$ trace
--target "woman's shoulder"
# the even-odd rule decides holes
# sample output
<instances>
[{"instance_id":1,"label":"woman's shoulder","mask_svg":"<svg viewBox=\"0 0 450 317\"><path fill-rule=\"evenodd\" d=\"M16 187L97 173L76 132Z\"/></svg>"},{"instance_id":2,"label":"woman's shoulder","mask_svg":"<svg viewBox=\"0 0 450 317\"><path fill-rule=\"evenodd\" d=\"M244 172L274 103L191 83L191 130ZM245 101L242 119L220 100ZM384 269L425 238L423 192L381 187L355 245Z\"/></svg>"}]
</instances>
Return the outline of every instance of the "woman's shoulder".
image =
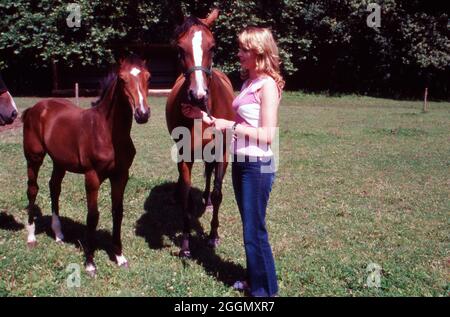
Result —
<instances>
[{"instance_id":1,"label":"woman's shoulder","mask_svg":"<svg viewBox=\"0 0 450 317\"><path fill-rule=\"evenodd\" d=\"M272 77L271 77L267 75L263 75L259 77L251 83L252 87L251 87L252 92L255 92L259 90L266 85L268 82L270 87L272 81L275 83Z\"/></svg>"},{"instance_id":2,"label":"woman's shoulder","mask_svg":"<svg viewBox=\"0 0 450 317\"><path fill-rule=\"evenodd\" d=\"M267 76L264 77L261 82L261 86L260 89L268 90L272 90L277 91L278 94L281 95L281 91L278 85L273 77L267 75Z\"/></svg>"}]
</instances>

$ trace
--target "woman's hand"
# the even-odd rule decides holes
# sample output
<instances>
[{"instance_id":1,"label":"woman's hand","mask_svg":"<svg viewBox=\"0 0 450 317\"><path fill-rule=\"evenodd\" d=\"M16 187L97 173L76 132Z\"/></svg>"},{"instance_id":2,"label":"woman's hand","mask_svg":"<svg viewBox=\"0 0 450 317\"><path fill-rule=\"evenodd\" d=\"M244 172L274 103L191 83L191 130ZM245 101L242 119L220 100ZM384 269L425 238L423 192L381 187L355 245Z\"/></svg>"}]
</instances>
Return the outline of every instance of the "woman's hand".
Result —
<instances>
[{"instance_id":1,"label":"woman's hand","mask_svg":"<svg viewBox=\"0 0 450 317\"><path fill-rule=\"evenodd\" d=\"M202 115L202 119L205 124L212 125L218 130L222 131L227 129L231 129L233 125L236 122L228 120L219 118L216 118L212 116L208 116L207 112L201 111Z\"/></svg>"},{"instance_id":2,"label":"woman's hand","mask_svg":"<svg viewBox=\"0 0 450 317\"><path fill-rule=\"evenodd\" d=\"M203 123L210 125L213 125L216 119L212 116L208 116L207 112L201 111L202 115L202 119Z\"/></svg>"},{"instance_id":3,"label":"woman's hand","mask_svg":"<svg viewBox=\"0 0 450 317\"><path fill-rule=\"evenodd\" d=\"M222 119L219 118L214 120L214 126L217 130L221 130L222 131L227 129L231 129L233 125L236 122L230 120Z\"/></svg>"}]
</instances>

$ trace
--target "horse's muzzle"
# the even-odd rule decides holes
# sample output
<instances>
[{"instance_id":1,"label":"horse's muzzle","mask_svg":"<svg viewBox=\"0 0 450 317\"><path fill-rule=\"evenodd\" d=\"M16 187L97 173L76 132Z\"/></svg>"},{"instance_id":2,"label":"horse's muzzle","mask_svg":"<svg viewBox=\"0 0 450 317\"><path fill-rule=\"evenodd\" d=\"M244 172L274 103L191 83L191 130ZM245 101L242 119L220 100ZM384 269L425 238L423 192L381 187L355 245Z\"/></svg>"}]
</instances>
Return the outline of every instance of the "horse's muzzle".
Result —
<instances>
[{"instance_id":1,"label":"horse's muzzle","mask_svg":"<svg viewBox=\"0 0 450 317\"><path fill-rule=\"evenodd\" d=\"M13 123L15 119L16 119L18 114L16 110L13 110L11 114L5 116L5 115L0 114L0 125L2 126L4 125Z\"/></svg>"},{"instance_id":2,"label":"horse's muzzle","mask_svg":"<svg viewBox=\"0 0 450 317\"><path fill-rule=\"evenodd\" d=\"M134 114L135 121L139 124L143 124L148 122L150 115L150 110L145 113L140 112L142 111L136 110Z\"/></svg>"},{"instance_id":3,"label":"horse's muzzle","mask_svg":"<svg viewBox=\"0 0 450 317\"><path fill-rule=\"evenodd\" d=\"M195 94L193 90L189 90L188 93L188 101L191 103L201 107L207 104L209 93L208 95L208 90L204 91L207 93L205 95L200 98L197 96Z\"/></svg>"}]
</instances>

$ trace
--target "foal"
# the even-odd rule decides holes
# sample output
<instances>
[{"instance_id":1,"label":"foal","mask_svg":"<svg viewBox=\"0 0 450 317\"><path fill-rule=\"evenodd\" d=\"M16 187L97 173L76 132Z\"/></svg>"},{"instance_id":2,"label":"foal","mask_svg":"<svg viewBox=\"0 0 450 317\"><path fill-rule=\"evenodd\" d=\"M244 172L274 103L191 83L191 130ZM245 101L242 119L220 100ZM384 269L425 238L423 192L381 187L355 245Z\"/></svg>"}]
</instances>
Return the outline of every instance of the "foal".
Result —
<instances>
[{"instance_id":1,"label":"foal","mask_svg":"<svg viewBox=\"0 0 450 317\"><path fill-rule=\"evenodd\" d=\"M35 200L39 188L37 183L38 171L47 152L53 161L53 172L49 183L52 205L52 228L58 243L64 239L59 218L59 197L61 189L61 184L66 171L85 174L85 186L87 198L87 236L85 249L86 255L86 271L93 277L97 271L94 261L94 238L99 216L97 201L99 188L103 181L108 178L111 184L111 190L113 225L113 250L118 266L128 267L128 262L122 253L121 230L124 191L129 177L129 169L132 164L136 151L130 136L133 114L137 123L147 123L151 111L147 103L147 85L150 75L143 61L136 57L129 57L120 63L118 71L113 74L103 92L97 106L89 109L82 109L65 99L49 99L41 101L23 113L23 144L28 170L28 245L33 248L36 244L34 218Z\"/></svg>"}]
</instances>

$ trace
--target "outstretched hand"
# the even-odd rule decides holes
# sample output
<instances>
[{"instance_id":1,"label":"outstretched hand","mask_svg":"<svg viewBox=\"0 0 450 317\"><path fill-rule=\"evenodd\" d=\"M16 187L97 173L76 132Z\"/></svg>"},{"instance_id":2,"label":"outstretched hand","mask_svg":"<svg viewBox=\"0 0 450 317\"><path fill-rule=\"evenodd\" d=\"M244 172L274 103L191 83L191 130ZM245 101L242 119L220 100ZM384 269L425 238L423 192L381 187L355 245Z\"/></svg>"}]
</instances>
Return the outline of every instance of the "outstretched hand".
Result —
<instances>
[{"instance_id":1,"label":"outstretched hand","mask_svg":"<svg viewBox=\"0 0 450 317\"><path fill-rule=\"evenodd\" d=\"M212 116L208 116L207 112L201 111L202 115L202 119L204 123L209 125L213 125L216 119L216 118Z\"/></svg>"},{"instance_id":2,"label":"outstretched hand","mask_svg":"<svg viewBox=\"0 0 450 317\"><path fill-rule=\"evenodd\" d=\"M207 112L201 111L202 115L202 119L204 123L210 125L214 126L215 129L222 131L227 129L231 129L234 123L234 121L226 120L227 119L216 118L212 116L208 116Z\"/></svg>"}]
</instances>

